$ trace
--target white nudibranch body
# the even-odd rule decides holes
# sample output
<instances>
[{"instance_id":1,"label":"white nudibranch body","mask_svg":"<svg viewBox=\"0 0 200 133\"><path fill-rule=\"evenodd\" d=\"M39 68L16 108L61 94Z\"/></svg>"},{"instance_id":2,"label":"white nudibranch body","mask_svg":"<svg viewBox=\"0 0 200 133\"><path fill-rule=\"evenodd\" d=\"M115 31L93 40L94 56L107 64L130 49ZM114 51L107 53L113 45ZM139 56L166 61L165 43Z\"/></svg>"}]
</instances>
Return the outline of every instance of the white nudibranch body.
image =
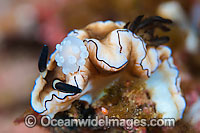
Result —
<instances>
[{"instance_id":1,"label":"white nudibranch body","mask_svg":"<svg viewBox=\"0 0 200 133\"><path fill-rule=\"evenodd\" d=\"M55 57L55 61L56 61L58 66L62 67L62 72L67 75L67 74L76 72L79 68L79 67L84 66L85 62L86 62L85 60L88 56L89 54L86 47L83 42L83 41L73 36L68 36L60 43L62 44L57 44L56 47L57 52Z\"/></svg>"},{"instance_id":2,"label":"white nudibranch body","mask_svg":"<svg viewBox=\"0 0 200 133\"><path fill-rule=\"evenodd\" d=\"M56 51L50 56L50 60L47 66L47 74L40 75L36 82L33 90L31 94L31 107L37 112L42 115L48 115L52 117L58 112L64 111L70 108L72 102L78 99L87 101L89 103L93 102L93 97L98 97L97 93L97 89L103 89L110 83L115 80L118 80L120 76L123 77L126 73L130 77L136 76L143 79L146 85L145 89L149 92L151 100L155 103L156 112L162 114L164 118L174 118L177 120L182 118L182 115L185 108L185 101L181 93L179 72L173 62L170 48L164 45L154 46L147 45L142 38L134 34L133 32L126 28L125 23L119 22L105 21L107 22L98 21L88 25L83 29L71 31L65 39L61 43L56 45Z\"/></svg>"}]
</instances>

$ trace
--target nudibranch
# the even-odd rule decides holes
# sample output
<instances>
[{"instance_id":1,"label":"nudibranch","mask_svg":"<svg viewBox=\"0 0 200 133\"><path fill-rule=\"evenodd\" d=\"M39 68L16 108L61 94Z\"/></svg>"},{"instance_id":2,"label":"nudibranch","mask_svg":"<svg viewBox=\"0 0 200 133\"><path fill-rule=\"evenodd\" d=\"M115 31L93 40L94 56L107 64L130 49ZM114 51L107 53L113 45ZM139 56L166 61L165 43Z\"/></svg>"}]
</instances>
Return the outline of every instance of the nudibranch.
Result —
<instances>
[{"instance_id":1,"label":"nudibranch","mask_svg":"<svg viewBox=\"0 0 200 133\"><path fill-rule=\"evenodd\" d=\"M89 24L85 28L78 30L76 29L70 32L67 36L61 43L56 45L56 50L50 57L48 64L46 64L46 60L48 57L48 51L47 46L44 46L40 57L39 64L40 76L36 79L34 88L31 94L31 105L34 110L35 111L42 115L48 115L53 118L56 113L69 109L73 101L78 100L83 100L92 103L95 98L98 97L98 92L114 81L135 76L145 79L146 89L149 93L152 101L156 103L155 107L157 112L162 114L163 118L174 118L177 120L181 118L185 107L185 101L181 93L179 71L173 63L173 59L171 55L171 49L168 47L163 45L155 46L146 44L143 38L137 35L133 31L137 28L133 27L138 23L133 23L129 26L123 22L119 21L114 22L112 21L100 21ZM155 21L162 20L162 18L156 17Z\"/></svg>"}]
</instances>

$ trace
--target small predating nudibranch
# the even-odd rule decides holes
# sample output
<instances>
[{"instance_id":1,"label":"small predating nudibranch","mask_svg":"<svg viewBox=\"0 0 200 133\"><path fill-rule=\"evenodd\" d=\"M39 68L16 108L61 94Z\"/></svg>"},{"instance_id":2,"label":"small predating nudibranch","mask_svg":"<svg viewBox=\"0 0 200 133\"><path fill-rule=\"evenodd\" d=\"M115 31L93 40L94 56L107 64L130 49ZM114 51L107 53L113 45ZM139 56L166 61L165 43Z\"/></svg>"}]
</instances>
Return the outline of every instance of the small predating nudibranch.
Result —
<instances>
[{"instance_id":1,"label":"small predating nudibranch","mask_svg":"<svg viewBox=\"0 0 200 133\"><path fill-rule=\"evenodd\" d=\"M117 80L125 75L129 75L129 77L137 76L145 79L146 87L145 89L149 92L151 99L156 105L156 111L162 114L164 118L174 118L177 120L181 118L185 107L185 101L181 93L179 72L174 64L171 55L171 49L163 45L155 46L146 44L143 38L134 33L136 23L133 23L129 26L123 22L117 21L118 22L108 21L103 22L99 21L88 25L83 29L71 31L61 43L56 45L56 50L51 56L47 65L46 62L48 55L48 51L47 46L44 47L39 61L39 67L41 74L37 79L31 95L31 104L33 109L41 115L48 115L52 118L58 112L69 109L73 101L80 99L91 103L97 94L98 89L104 88L107 85L112 81ZM156 21L166 22L163 18L155 17Z\"/></svg>"}]
</instances>

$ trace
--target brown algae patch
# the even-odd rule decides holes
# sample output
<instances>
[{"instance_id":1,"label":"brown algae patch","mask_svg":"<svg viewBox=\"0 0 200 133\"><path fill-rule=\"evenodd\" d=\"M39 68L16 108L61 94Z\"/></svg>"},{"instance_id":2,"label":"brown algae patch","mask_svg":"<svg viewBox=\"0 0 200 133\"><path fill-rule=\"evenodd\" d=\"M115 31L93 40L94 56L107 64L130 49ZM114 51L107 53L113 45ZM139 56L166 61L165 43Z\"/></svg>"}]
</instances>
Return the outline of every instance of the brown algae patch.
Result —
<instances>
[{"instance_id":1,"label":"brown algae patch","mask_svg":"<svg viewBox=\"0 0 200 133\"><path fill-rule=\"evenodd\" d=\"M155 103L151 100L148 93L145 89L145 83L143 79L139 78L133 78L133 80L128 80L114 83L111 87L107 88L104 89L104 93L106 94L94 103L91 105L95 108L105 108L108 110L108 114L106 114L110 117L125 118L137 118L141 119L142 118L146 118L148 119L158 117L160 118L161 116L160 114L156 113L155 107Z\"/></svg>"}]
</instances>

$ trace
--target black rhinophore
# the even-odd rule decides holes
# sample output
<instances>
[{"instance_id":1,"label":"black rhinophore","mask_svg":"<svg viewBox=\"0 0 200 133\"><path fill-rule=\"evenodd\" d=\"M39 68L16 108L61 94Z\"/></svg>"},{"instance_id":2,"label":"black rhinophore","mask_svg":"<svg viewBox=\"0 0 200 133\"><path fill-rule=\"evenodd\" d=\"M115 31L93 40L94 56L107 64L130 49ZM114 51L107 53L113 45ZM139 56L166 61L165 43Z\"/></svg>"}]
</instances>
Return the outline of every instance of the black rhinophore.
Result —
<instances>
[{"instance_id":1,"label":"black rhinophore","mask_svg":"<svg viewBox=\"0 0 200 133\"><path fill-rule=\"evenodd\" d=\"M81 89L75 86L70 85L62 82L59 82L55 84L55 89L57 89L59 91L66 93L76 93L74 94L79 93L83 92L82 91Z\"/></svg>"},{"instance_id":2,"label":"black rhinophore","mask_svg":"<svg viewBox=\"0 0 200 133\"><path fill-rule=\"evenodd\" d=\"M48 46L46 45L44 45L39 58L38 67L40 72L44 72L45 71L47 66L48 52Z\"/></svg>"}]
</instances>

